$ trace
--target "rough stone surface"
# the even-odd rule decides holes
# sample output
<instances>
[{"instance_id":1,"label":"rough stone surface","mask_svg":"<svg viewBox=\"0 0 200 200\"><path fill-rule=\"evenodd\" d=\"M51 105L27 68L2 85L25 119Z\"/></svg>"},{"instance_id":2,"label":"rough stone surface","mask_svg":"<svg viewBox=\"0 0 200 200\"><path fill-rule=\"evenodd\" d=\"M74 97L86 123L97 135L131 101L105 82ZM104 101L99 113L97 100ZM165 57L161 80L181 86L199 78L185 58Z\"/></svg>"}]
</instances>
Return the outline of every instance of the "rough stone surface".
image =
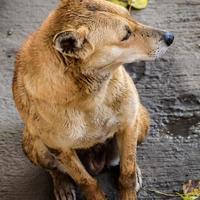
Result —
<instances>
[{"instance_id":1,"label":"rough stone surface","mask_svg":"<svg viewBox=\"0 0 200 200\"><path fill-rule=\"evenodd\" d=\"M151 136L143 145L138 148L138 161L143 173L144 188L139 195L139 199L143 200L164 199L178 199L178 197L164 197L148 191L148 189L156 189L162 191L171 192L180 190L183 182L189 179L200 179L200 158L199 154L200 150L200 0L150 0L148 8L142 11L133 11L136 18L145 23L174 32L176 38L174 44L163 58L154 62L147 62L135 63L127 66L127 69L135 80L143 103L148 107L152 117L152 123ZM23 126L14 106L11 90L11 84L13 72L13 66L16 52L22 42L26 36L37 28L57 2L56 0L25 0L1 0L0 3L0 200L53 200L52 189L52 185L49 176L41 169L32 165L23 154L21 147L21 133ZM109 199L117 200L116 179L116 170L111 170L102 174L98 177L103 187L108 193Z\"/></svg>"}]
</instances>

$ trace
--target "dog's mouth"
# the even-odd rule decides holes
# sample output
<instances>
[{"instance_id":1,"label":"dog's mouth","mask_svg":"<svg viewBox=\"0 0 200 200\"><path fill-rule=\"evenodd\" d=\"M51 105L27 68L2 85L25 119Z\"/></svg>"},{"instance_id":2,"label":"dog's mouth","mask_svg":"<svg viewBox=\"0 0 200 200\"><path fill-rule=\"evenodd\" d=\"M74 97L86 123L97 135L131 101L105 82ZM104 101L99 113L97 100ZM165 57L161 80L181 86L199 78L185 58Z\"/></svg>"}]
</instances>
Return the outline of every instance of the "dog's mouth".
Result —
<instances>
[{"instance_id":1,"label":"dog's mouth","mask_svg":"<svg viewBox=\"0 0 200 200\"><path fill-rule=\"evenodd\" d=\"M169 47L164 44L159 44L161 45L157 45L159 46L155 51L154 55L152 56L156 59L157 59L161 57L165 54Z\"/></svg>"}]
</instances>

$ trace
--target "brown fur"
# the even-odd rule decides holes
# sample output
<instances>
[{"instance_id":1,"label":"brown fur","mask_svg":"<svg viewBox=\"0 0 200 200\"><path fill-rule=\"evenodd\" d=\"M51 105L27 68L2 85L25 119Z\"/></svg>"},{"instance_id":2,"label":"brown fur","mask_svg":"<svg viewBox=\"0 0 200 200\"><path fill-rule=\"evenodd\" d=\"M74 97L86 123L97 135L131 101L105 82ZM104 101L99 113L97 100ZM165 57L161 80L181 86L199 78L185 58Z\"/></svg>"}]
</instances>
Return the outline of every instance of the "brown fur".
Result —
<instances>
[{"instance_id":1,"label":"brown fur","mask_svg":"<svg viewBox=\"0 0 200 200\"><path fill-rule=\"evenodd\" d=\"M94 148L90 154L87 149L99 144L104 143L115 136L120 157L120 176L121 200L136 199L135 183L136 177L136 145L144 140L149 128L149 114L140 102L137 91L131 79L121 64L139 60L153 59L158 56L160 48L165 46L161 39L164 32L143 25L133 20L125 9L105 1L90 0L63 0L36 32L31 35L23 45L16 58L15 72L13 82L13 93L16 106L25 124L23 139L24 151L32 162L49 170L53 178L55 186L55 194L57 199L71 198L68 193L64 193L67 184L58 184L61 179L60 173L68 174L76 183L81 186L88 200L104 200L105 196L98 186L96 181L87 171L77 155L83 153L82 157L96 153L102 159L92 158L85 161L85 167L88 163L93 172L98 172L113 159L110 155L102 155L110 150ZM85 149L85 154L79 149Z\"/></svg>"}]
</instances>

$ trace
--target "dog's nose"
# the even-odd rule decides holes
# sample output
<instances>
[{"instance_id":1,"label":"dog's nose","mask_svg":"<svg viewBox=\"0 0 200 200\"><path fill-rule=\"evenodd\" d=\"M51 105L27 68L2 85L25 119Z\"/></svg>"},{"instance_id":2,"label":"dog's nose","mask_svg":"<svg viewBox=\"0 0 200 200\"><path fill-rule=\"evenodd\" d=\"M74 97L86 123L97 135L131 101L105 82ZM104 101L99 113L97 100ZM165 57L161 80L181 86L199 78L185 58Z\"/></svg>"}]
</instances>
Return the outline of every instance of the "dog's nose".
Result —
<instances>
[{"instance_id":1,"label":"dog's nose","mask_svg":"<svg viewBox=\"0 0 200 200\"><path fill-rule=\"evenodd\" d=\"M174 35L170 32L165 32L163 36L163 39L167 46L169 46L173 43L174 39Z\"/></svg>"}]
</instances>

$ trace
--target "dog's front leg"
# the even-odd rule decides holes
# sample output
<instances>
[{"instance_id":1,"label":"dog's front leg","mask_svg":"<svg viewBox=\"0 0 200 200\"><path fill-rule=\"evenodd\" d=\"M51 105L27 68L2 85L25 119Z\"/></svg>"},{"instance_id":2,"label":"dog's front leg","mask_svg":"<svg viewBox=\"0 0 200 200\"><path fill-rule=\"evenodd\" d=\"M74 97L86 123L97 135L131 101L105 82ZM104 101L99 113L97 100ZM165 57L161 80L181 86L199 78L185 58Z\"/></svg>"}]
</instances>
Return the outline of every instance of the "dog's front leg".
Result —
<instances>
[{"instance_id":1,"label":"dog's front leg","mask_svg":"<svg viewBox=\"0 0 200 200\"><path fill-rule=\"evenodd\" d=\"M89 174L84 167L80 161L75 151L76 150L69 150L68 152L64 152L59 155L58 158L60 165L60 170L64 170L69 175L70 175L73 180L82 188L85 193L87 200L104 200L105 198L105 196L98 186L97 181L91 176Z\"/></svg>"},{"instance_id":2,"label":"dog's front leg","mask_svg":"<svg viewBox=\"0 0 200 200\"><path fill-rule=\"evenodd\" d=\"M138 135L137 134L137 128L136 123L134 124L129 126L122 131L117 136L118 143L119 147L120 157L120 175L119 179L120 191L120 199L123 200L135 200L137 199L135 187L136 187L136 167L137 169L136 162L136 151Z\"/></svg>"}]
</instances>

